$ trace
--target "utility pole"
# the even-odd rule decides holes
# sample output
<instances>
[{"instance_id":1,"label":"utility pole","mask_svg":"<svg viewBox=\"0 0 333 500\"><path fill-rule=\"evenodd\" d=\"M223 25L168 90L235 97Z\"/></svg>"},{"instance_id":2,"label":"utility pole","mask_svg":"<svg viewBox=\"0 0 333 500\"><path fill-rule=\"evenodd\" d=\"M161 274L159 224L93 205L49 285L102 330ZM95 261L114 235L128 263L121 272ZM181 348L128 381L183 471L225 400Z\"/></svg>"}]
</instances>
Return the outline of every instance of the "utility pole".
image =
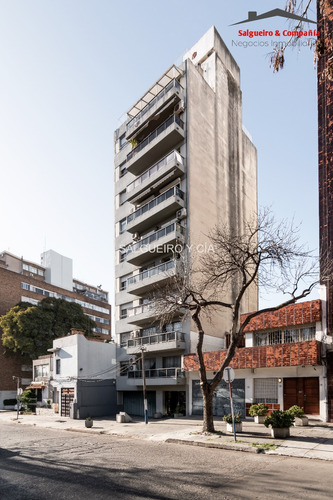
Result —
<instances>
[{"instance_id":1,"label":"utility pole","mask_svg":"<svg viewBox=\"0 0 333 500\"><path fill-rule=\"evenodd\" d=\"M146 390L146 381L145 370L145 366L144 353L145 349L142 345L141 349L142 353L142 369L143 385L143 389L144 409L144 418L145 424L148 424L148 406Z\"/></svg>"},{"instance_id":2,"label":"utility pole","mask_svg":"<svg viewBox=\"0 0 333 500\"><path fill-rule=\"evenodd\" d=\"M16 396L17 404L17 421L19 418L19 413L20 401L19 396L20 382L20 378L15 376L13 376L13 380L17 382L17 398Z\"/></svg>"}]
</instances>

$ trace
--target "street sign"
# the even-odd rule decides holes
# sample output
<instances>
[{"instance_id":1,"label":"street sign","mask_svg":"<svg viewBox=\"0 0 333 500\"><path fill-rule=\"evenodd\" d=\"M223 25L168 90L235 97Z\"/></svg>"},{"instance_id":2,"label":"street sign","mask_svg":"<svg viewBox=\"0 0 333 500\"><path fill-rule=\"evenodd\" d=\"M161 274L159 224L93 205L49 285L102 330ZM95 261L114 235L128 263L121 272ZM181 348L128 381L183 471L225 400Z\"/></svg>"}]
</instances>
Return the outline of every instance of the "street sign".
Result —
<instances>
[{"instance_id":1,"label":"street sign","mask_svg":"<svg viewBox=\"0 0 333 500\"><path fill-rule=\"evenodd\" d=\"M232 383L235 378L235 372L233 368L229 367L228 367L224 369L223 374L223 378L226 383Z\"/></svg>"}]
</instances>

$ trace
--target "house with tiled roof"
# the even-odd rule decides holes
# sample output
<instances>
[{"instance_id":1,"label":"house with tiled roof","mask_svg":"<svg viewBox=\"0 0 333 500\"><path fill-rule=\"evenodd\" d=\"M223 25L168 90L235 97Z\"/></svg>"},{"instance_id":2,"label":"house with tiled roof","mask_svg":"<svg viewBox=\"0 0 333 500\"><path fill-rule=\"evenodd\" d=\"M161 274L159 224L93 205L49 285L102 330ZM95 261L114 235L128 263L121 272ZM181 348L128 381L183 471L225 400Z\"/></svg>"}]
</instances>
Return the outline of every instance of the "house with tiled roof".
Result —
<instances>
[{"instance_id":1,"label":"house with tiled roof","mask_svg":"<svg viewBox=\"0 0 333 500\"><path fill-rule=\"evenodd\" d=\"M295 404L304 408L305 414L327 421L327 394L326 347L331 339L327 337L322 318L322 304L319 299L290 305L277 311L263 313L252 319L246 327L243 344L236 349L236 353L230 365L235 371L236 376L233 385L233 391L236 410L247 416L251 403L266 403L271 410L280 409L285 410ZM198 362L196 354L184 355L184 368L186 372L189 390L189 409L191 414L202 414L202 401L198 371ZM214 400L214 414L220 416L230 412L228 389L222 381L216 390ZM208 377L212 379L226 355L227 349L203 353L208 373ZM245 313L241 318L243 322L247 316ZM224 347L228 348L228 337Z\"/></svg>"}]
</instances>

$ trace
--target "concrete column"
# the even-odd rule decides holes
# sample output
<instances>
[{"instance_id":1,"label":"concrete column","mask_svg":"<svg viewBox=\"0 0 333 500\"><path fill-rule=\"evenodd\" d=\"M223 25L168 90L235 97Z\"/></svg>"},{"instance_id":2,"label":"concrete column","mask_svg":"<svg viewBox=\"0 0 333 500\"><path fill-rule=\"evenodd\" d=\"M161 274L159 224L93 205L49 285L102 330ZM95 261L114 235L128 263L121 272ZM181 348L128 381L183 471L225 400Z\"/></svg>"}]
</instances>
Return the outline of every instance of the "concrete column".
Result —
<instances>
[{"instance_id":1,"label":"concrete column","mask_svg":"<svg viewBox=\"0 0 333 500\"><path fill-rule=\"evenodd\" d=\"M164 407L163 394L163 390L159 389L160 390L156 390L156 412L161 412L163 415L165 411Z\"/></svg>"}]
</instances>

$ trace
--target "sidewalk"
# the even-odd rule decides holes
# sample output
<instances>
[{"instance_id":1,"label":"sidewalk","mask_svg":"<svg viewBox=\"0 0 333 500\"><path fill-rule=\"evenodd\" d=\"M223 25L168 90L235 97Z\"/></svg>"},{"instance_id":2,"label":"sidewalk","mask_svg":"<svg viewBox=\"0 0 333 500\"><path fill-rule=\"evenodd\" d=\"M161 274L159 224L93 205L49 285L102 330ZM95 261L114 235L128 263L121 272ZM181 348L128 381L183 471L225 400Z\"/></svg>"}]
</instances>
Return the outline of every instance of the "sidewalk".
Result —
<instances>
[{"instance_id":1,"label":"sidewalk","mask_svg":"<svg viewBox=\"0 0 333 500\"><path fill-rule=\"evenodd\" d=\"M234 442L233 435L226 432L226 424L219 419L215 419L215 429L219 434L201 434L202 422L202 417L186 417L179 419L162 419L158 420L150 419L148 426L139 417L130 423L117 423L114 417L94 418L94 426L90 429L86 429L84 420L73 420L67 417L61 417L57 414L49 415L19 415L19 421L16 420L16 412L10 411L0 411L0 422L8 422L34 426L78 432L99 433L122 437L129 439L143 439L217 448L239 450L245 452L256 453L260 452L270 454L307 458L312 458L333 461L333 425L310 419L309 426L291 428L291 437L286 440L273 439L270 435L270 430L251 421L243 421L243 431L237 435L237 443Z\"/></svg>"}]
</instances>

